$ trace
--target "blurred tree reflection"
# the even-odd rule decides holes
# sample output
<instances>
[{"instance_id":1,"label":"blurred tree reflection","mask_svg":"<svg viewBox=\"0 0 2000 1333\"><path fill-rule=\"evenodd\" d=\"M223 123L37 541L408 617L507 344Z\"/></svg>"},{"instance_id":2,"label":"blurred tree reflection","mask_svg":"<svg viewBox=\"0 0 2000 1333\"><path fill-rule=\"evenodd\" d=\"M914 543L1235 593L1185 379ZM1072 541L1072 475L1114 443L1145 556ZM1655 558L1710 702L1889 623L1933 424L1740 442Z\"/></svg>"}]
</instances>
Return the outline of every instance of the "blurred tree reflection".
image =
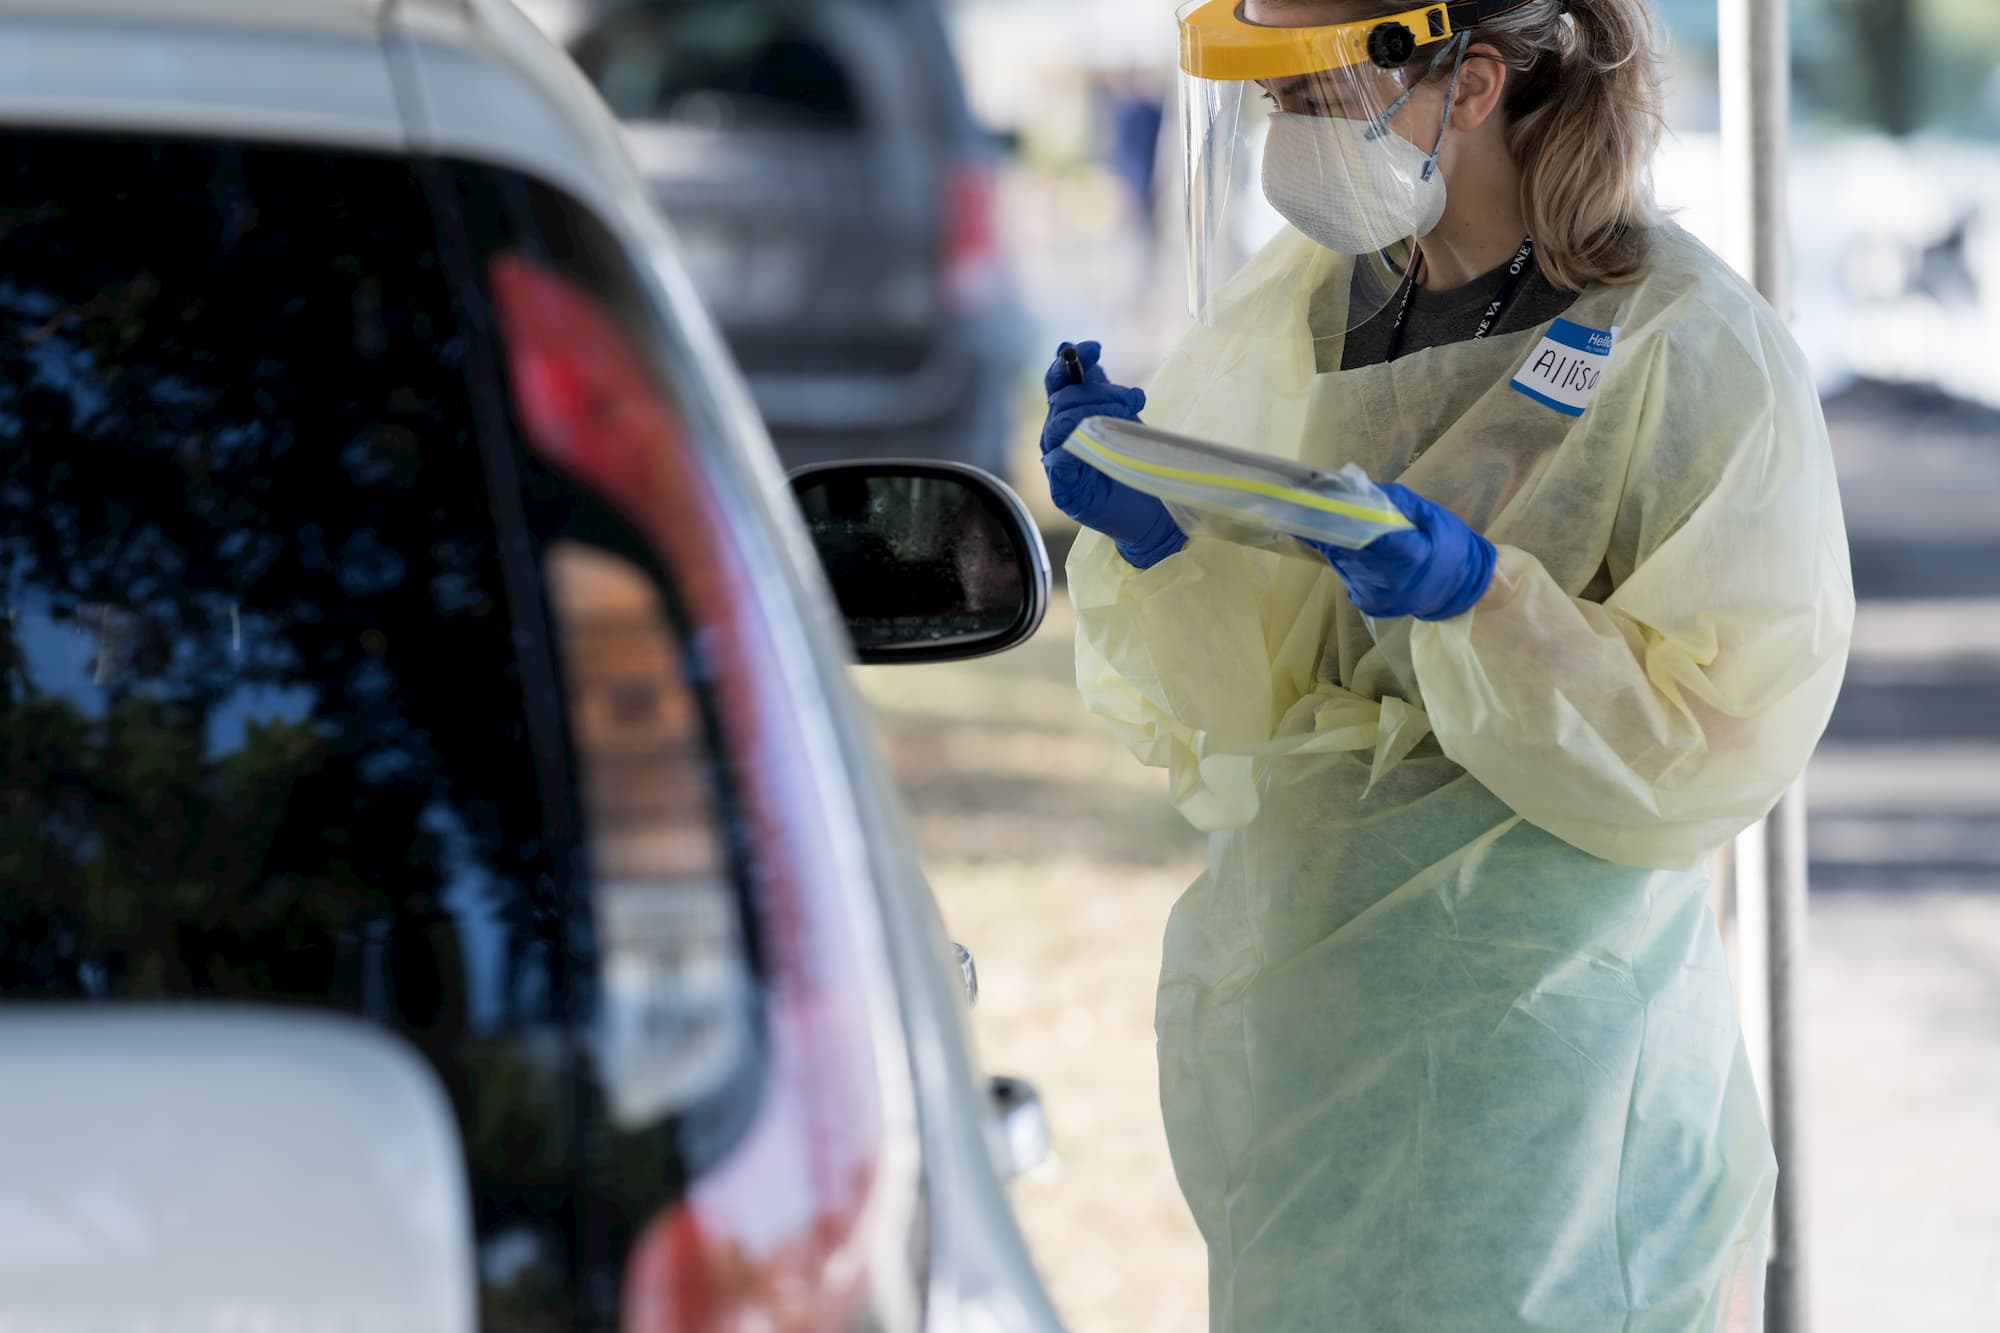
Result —
<instances>
[{"instance_id":1,"label":"blurred tree reflection","mask_svg":"<svg viewBox=\"0 0 2000 1333\"><path fill-rule=\"evenodd\" d=\"M1799 82L1809 111L1845 125L1875 129L1897 137L1933 132L1991 138L2000 133L2000 106L1991 102L2000 83L2000 7L1987 0L1794 0L1794 24L1799 33Z\"/></svg>"},{"instance_id":2,"label":"blurred tree reflection","mask_svg":"<svg viewBox=\"0 0 2000 1333\"><path fill-rule=\"evenodd\" d=\"M6 980L66 992L328 996L368 942L383 950L398 1012L418 1026L462 1025L465 996L441 993L435 950L452 947L443 897L455 877L474 875L513 886L502 928L556 947L561 916L541 841L538 796L521 757L522 705L456 361L463 356L426 255L403 231L425 212L406 176L382 165L366 191L261 177L328 173L289 159L281 169L222 152L208 171L103 171L95 188L70 179L9 215L0 239L0 381L10 386L0 422L0 566L9 614L2 746L12 775L0 814L0 877L40 909L0 928ZM67 637L92 643L86 674L58 669ZM133 227L134 178L163 185ZM40 154L15 190L33 195ZM329 354L340 373L310 373Z\"/></svg>"},{"instance_id":3,"label":"blurred tree reflection","mask_svg":"<svg viewBox=\"0 0 2000 1333\"><path fill-rule=\"evenodd\" d=\"M1920 124L1921 105L1917 83L1919 71L1917 60L1920 37L1918 0L1822 0L1830 18L1846 36L1845 44L1854 56L1844 62L1847 95L1840 99L1857 118L1877 125L1894 136L1913 134Z\"/></svg>"}]
</instances>

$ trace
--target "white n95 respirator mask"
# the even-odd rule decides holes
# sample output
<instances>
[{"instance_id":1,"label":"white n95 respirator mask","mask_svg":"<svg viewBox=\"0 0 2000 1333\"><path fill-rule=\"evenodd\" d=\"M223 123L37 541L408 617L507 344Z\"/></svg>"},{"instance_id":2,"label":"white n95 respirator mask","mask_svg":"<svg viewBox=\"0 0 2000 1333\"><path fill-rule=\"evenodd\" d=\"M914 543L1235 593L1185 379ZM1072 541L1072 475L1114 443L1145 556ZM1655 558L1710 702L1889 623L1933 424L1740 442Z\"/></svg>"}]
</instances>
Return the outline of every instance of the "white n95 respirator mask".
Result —
<instances>
[{"instance_id":1,"label":"white n95 respirator mask","mask_svg":"<svg viewBox=\"0 0 2000 1333\"><path fill-rule=\"evenodd\" d=\"M1345 117L1272 113L1262 163L1262 191L1274 210L1300 232L1331 251L1347 255L1370 255L1432 231L1443 216L1448 191L1432 155L1380 125Z\"/></svg>"}]
</instances>

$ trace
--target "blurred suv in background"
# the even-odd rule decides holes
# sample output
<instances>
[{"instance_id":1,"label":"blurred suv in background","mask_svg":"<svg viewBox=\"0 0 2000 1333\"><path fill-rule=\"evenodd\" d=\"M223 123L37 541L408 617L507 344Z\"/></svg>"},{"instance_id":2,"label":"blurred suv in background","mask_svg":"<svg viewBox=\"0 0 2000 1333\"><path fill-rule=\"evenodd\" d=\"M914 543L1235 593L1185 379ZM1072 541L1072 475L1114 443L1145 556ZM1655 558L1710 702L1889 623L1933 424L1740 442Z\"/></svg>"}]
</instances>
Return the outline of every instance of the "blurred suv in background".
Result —
<instances>
[{"instance_id":1,"label":"blurred suv in background","mask_svg":"<svg viewBox=\"0 0 2000 1333\"><path fill-rule=\"evenodd\" d=\"M569 51L619 117L655 201L680 237L688 267L747 378L784 462L791 467L846 458L913 456L959 461L1002 472L1019 319L994 220L997 143L972 118L935 0L521 0L522 7Z\"/></svg>"}]
</instances>

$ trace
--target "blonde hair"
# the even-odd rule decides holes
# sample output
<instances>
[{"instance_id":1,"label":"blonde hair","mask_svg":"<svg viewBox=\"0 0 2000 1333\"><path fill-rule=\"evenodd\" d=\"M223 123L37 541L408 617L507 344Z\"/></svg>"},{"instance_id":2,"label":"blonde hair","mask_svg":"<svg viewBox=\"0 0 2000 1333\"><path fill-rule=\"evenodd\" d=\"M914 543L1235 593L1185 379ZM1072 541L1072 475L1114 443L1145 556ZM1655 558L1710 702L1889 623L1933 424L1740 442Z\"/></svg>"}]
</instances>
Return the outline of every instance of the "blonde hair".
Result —
<instances>
[{"instance_id":1,"label":"blonde hair","mask_svg":"<svg viewBox=\"0 0 2000 1333\"><path fill-rule=\"evenodd\" d=\"M1508 144L1522 172L1521 205L1545 273L1557 286L1578 291L1593 283L1629 281L1645 260L1648 229L1658 221L1650 167L1664 124L1660 51L1647 0L1536 0L1479 27L1471 40L1494 45L1513 74L1504 98Z\"/></svg>"},{"instance_id":2,"label":"blonde hair","mask_svg":"<svg viewBox=\"0 0 2000 1333\"><path fill-rule=\"evenodd\" d=\"M1660 48L1648 0L1531 0L1521 7L1487 21L1472 31L1470 42L1495 47L1510 73L1503 104L1509 148L1522 173L1520 201L1543 271L1557 287L1579 291L1594 283L1616 283L1633 278L1645 260L1648 230L1659 220L1649 171L1664 125Z\"/></svg>"}]
</instances>

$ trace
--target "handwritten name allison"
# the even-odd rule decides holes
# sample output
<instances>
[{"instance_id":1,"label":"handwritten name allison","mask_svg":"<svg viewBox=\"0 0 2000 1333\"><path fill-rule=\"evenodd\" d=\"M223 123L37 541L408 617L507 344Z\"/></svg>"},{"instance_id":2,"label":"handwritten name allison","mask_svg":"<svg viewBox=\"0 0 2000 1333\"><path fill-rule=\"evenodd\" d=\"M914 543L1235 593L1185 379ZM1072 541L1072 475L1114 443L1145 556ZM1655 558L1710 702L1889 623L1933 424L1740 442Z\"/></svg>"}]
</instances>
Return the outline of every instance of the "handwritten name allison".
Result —
<instances>
[{"instance_id":1,"label":"handwritten name allison","mask_svg":"<svg viewBox=\"0 0 2000 1333\"><path fill-rule=\"evenodd\" d=\"M1555 347L1545 347L1528 370L1529 375L1560 390L1577 393L1593 393L1602 377L1603 355L1565 354Z\"/></svg>"}]
</instances>

